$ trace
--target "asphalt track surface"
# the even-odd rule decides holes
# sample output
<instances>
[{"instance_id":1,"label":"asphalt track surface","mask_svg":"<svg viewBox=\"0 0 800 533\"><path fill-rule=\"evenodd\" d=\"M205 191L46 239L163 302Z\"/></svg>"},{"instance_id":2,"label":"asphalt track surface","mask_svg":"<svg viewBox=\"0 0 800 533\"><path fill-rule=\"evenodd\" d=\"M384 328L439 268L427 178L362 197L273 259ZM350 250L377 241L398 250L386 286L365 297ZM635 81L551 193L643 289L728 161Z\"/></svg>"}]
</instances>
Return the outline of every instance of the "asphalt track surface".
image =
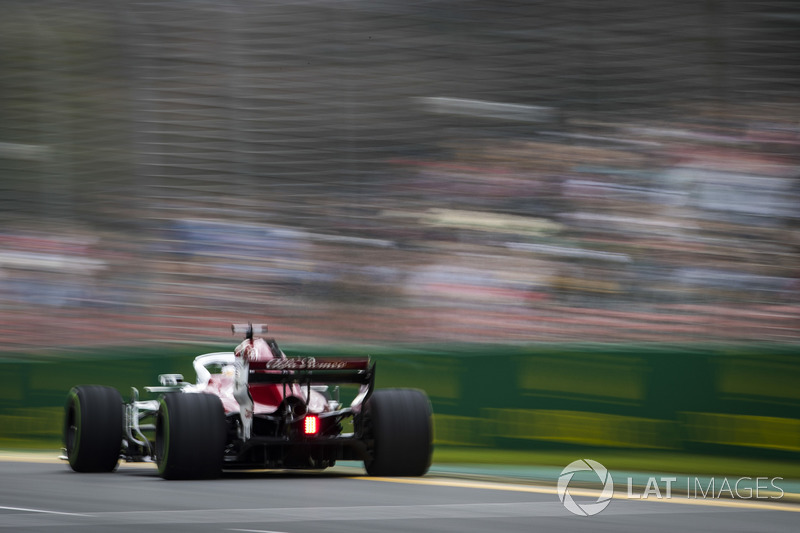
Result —
<instances>
[{"instance_id":1,"label":"asphalt track surface","mask_svg":"<svg viewBox=\"0 0 800 533\"><path fill-rule=\"evenodd\" d=\"M214 481L165 481L158 477L152 465L123 464L117 472L108 474L77 474L55 460L7 459L0 462L0 532L174 532L280 532L284 533L329 532L496 532L672 532L699 531L710 532L797 531L800 526L800 505L765 501L683 500L641 501L615 497L602 513L589 517L573 516L560 502L553 487L430 476L419 478L370 478L357 468L338 468L320 473L284 472L250 472L228 473Z\"/></svg>"}]
</instances>

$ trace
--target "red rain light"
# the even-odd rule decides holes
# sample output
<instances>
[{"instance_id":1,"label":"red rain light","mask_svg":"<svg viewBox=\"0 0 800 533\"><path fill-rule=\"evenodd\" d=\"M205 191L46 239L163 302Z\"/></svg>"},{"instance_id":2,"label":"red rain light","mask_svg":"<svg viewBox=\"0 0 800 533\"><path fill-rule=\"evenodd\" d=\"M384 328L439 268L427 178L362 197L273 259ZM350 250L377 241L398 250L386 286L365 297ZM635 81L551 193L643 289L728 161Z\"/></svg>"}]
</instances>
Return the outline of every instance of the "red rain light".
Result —
<instances>
[{"instance_id":1,"label":"red rain light","mask_svg":"<svg viewBox=\"0 0 800 533\"><path fill-rule=\"evenodd\" d=\"M304 433L307 435L314 435L318 432L319 426L318 421L318 417L313 415L305 416L304 423Z\"/></svg>"}]
</instances>

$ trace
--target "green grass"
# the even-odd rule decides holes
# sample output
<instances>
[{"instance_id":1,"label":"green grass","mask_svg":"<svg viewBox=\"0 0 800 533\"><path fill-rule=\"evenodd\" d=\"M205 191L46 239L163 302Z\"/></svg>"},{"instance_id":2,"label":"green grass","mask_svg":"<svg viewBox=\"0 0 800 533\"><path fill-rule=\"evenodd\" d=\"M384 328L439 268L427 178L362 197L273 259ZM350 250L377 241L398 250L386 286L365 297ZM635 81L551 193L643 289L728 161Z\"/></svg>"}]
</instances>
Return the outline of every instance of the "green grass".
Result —
<instances>
[{"instance_id":1,"label":"green grass","mask_svg":"<svg viewBox=\"0 0 800 533\"><path fill-rule=\"evenodd\" d=\"M0 439L0 451L15 452L42 452L53 451L57 454L60 452L63 445L60 439L32 439L28 440L20 439Z\"/></svg>"},{"instance_id":2,"label":"green grass","mask_svg":"<svg viewBox=\"0 0 800 533\"><path fill-rule=\"evenodd\" d=\"M576 459L588 458L599 462L609 469L613 470L689 474L687 475L767 476L771 477L778 476L787 479L800 479L800 461L779 460L775 459L708 455L661 451L583 449L548 451L503 450L480 448L436 446L432 462L442 464L476 464L514 466L550 466L562 468Z\"/></svg>"}]
</instances>

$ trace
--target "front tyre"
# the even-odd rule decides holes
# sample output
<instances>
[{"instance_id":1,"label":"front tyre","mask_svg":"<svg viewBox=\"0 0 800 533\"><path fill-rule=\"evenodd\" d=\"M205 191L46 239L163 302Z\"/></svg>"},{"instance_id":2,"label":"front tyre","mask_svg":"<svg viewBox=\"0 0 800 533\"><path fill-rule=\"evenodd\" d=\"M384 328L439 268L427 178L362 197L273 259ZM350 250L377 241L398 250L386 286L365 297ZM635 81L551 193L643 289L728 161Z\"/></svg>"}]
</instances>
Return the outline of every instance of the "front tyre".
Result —
<instances>
[{"instance_id":1,"label":"front tyre","mask_svg":"<svg viewBox=\"0 0 800 533\"><path fill-rule=\"evenodd\" d=\"M75 387L69 392L66 406L63 433L66 454L71 468L77 472L112 472L117 466L122 447L123 429L123 401L119 392L111 387L92 385Z\"/></svg>"},{"instance_id":2,"label":"front tyre","mask_svg":"<svg viewBox=\"0 0 800 533\"><path fill-rule=\"evenodd\" d=\"M226 436L226 426L224 410L218 397L202 393L171 393L164 396L161 400L156 422L156 434L155 438L156 460L159 474L165 479L210 479L218 477L221 473Z\"/></svg>"},{"instance_id":3,"label":"front tyre","mask_svg":"<svg viewBox=\"0 0 800 533\"><path fill-rule=\"evenodd\" d=\"M365 426L367 437L372 442L369 459L365 463L367 474L375 476L423 476L430 468L433 445L433 435L431 406L426 394L420 390L406 389L382 389L374 392L364 406Z\"/></svg>"}]
</instances>

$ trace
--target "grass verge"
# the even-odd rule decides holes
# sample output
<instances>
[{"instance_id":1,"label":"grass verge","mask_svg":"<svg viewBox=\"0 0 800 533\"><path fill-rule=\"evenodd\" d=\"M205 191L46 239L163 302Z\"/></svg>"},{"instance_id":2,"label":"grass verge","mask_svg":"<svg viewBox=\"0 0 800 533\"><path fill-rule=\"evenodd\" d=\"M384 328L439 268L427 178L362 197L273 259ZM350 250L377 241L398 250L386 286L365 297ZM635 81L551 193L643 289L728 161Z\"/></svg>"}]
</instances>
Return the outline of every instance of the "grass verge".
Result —
<instances>
[{"instance_id":1,"label":"grass verge","mask_svg":"<svg viewBox=\"0 0 800 533\"><path fill-rule=\"evenodd\" d=\"M588 458L599 462L611 470L669 473L693 475L759 476L780 477L787 479L800 479L800 462L767 458L720 456L661 451L623 450L613 449L607 450L598 448L544 451L506 450L481 448L437 446L434 452L433 460L434 464L453 464L520 466L530 467L545 466L562 468L577 459Z\"/></svg>"}]
</instances>

